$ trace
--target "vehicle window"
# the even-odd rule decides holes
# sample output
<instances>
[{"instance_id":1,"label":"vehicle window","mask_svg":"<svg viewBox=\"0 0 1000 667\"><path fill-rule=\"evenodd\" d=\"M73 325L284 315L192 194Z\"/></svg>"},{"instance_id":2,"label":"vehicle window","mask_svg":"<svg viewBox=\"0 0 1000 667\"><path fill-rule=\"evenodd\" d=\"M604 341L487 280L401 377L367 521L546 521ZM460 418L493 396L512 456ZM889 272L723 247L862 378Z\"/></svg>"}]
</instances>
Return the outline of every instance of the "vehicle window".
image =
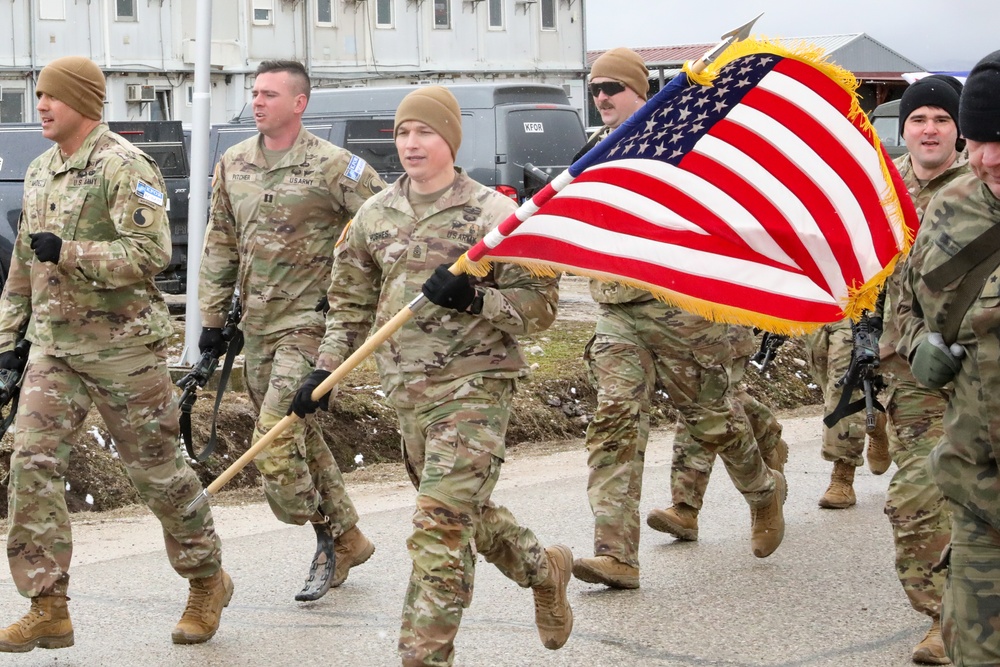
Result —
<instances>
[{"instance_id":1,"label":"vehicle window","mask_svg":"<svg viewBox=\"0 0 1000 667\"><path fill-rule=\"evenodd\" d=\"M885 116L872 119L872 124L881 142L887 146L903 146L900 134L898 117L894 116Z\"/></svg>"},{"instance_id":2,"label":"vehicle window","mask_svg":"<svg viewBox=\"0 0 1000 667\"><path fill-rule=\"evenodd\" d=\"M185 150L183 143L146 143L138 146L157 163L164 178L180 178L189 176L189 172Z\"/></svg>"},{"instance_id":3,"label":"vehicle window","mask_svg":"<svg viewBox=\"0 0 1000 667\"><path fill-rule=\"evenodd\" d=\"M39 125L22 131L4 131L0 143L0 180L23 180L27 169L32 160L40 155L52 146L52 142L42 137Z\"/></svg>"},{"instance_id":4,"label":"vehicle window","mask_svg":"<svg viewBox=\"0 0 1000 667\"><path fill-rule=\"evenodd\" d=\"M392 119L367 119L363 120L350 120L346 122L345 148L366 161L388 182L394 182L403 171L394 142Z\"/></svg>"},{"instance_id":5,"label":"vehicle window","mask_svg":"<svg viewBox=\"0 0 1000 667\"><path fill-rule=\"evenodd\" d=\"M538 167L547 167L551 166L566 167L570 165L573 157L587 141L579 117L574 110L566 109L534 108L512 111L507 116L507 137L509 143L505 151L508 156L508 162L519 164L529 162Z\"/></svg>"}]
</instances>

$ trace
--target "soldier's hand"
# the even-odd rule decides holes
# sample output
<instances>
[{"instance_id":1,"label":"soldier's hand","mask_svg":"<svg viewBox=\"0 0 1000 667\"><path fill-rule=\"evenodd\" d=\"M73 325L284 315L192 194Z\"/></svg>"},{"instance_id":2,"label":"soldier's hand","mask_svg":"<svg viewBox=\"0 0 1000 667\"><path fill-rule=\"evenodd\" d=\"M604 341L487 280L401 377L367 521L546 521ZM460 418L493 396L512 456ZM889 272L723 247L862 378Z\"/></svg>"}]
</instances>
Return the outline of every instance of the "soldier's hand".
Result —
<instances>
[{"instance_id":1,"label":"soldier's hand","mask_svg":"<svg viewBox=\"0 0 1000 667\"><path fill-rule=\"evenodd\" d=\"M21 360L17 353L13 350L0 353L0 369L7 370L15 370L21 367Z\"/></svg>"},{"instance_id":2,"label":"soldier's hand","mask_svg":"<svg viewBox=\"0 0 1000 667\"><path fill-rule=\"evenodd\" d=\"M306 379L296 393L286 414L296 414L300 419L314 413L319 409L328 410L330 397L332 392L327 392L317 401L312 399L312 393L331 373L325 370L315 369Z\"/></svg>"},{"instance_id":3,"label":"soldier's hand","mask_svg":"<svg viewBox=\"0 0 1000 667\"><path fill-rule=\"evenodd\" d=\"M317 313L318 312L326 314L329 310L329 303L327 295L324 295L317 303L314 309Z\"/></svg>"},{"instance_id":4,"label":"soldier's hand","mask_svg":"<svg viewBox=\"0 0 1000 667\"><path fill-rule=\"evenodd\" d=\"M933 332L926 335L917 345L910 361L912 373L925 386L936 389L944 386L954 378L961 368L965 350L961 345L954 344L949 347L944 342L940 333Z\"/></svg>"},{"instance_id":5,"label":"soldier's hand","mask_svg":"<svg viewBox=\"0 0 1000 667\"><path fill-rule=\"evenodd\" d=\"M58 263L59 258L63 241L60 237L50 232L37 232L29 235L30 239L30 247L38 259L43 262Z\"/></svg>"},{"instance_id":6,"label":"soldier's hand","mask_svg":"<svg viewBox=\"0 0 1000 667\"><path fill-rule=\"evenodd\" d=\"M221 356L226 352L227 344L223 337L222 328L214 327L203 327L199 340L199 351L203 354L210 351L217 356Z\"/></svg>"},{"instance_id":7,"label":"soldier's hand","mask_svg":"<svg viewBox=\"0 0 1000 667\"><path fill-rule=\"evenodd\" d=\"M450 264L442 264L437 267L432 275L422 286L422 292L429 301L441 307L450 308L460 311L466 311L471 304L475 297L475 289L471 283L468 275L463 273L456 276L449 271Z\"/></svg>"}]
</instances>

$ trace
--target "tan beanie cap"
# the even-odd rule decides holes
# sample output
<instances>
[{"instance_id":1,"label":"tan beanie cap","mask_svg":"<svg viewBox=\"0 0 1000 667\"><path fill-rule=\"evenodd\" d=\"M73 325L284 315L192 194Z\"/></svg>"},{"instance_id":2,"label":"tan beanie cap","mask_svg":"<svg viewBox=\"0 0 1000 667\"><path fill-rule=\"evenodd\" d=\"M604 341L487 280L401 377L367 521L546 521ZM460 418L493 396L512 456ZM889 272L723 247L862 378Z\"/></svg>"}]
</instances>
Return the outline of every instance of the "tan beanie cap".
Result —
<instances>
[{"instance_id":1,"label":"tan beanie cap","mask_svg":"<svg viewBox=\"0 0 1000 667\"><path fill-rule=\"evenodd\" d=\"M396 111L394 123L394 137L402 122L409 120L419 121L429 126L443 138L451 149L452 157L456 156L462 141L461 110L455 97L446 87L434 85L419 88L407 94L400 103Z\"/></svg>"},{"instance_id":2,"label":"tan beanie cap","mask_svg":"<svg viewBox=\"0 0 1000 667\"><path fill-rule=\"evenodd\" d=\"M647 98L649 87L649 73L642 58L633 50L623 47L618 47L604 52L591 66L590 78L604 77L616 80L626 85L644 99Z\"/></svg>"},{"instance_id":3,"label":"tan beanie cap","mask_svg":"<svg viewBox=\"0 0 1000 667\"><path fill-rule=\"evenodd\" d=\"M100 68L92 61L84 57L76 56L68 56L54 60L42 69L36 87L36 97L44 93L66 104L88 118L101 121L106 85L105 78Z\"/></svg>"}]
</instances>

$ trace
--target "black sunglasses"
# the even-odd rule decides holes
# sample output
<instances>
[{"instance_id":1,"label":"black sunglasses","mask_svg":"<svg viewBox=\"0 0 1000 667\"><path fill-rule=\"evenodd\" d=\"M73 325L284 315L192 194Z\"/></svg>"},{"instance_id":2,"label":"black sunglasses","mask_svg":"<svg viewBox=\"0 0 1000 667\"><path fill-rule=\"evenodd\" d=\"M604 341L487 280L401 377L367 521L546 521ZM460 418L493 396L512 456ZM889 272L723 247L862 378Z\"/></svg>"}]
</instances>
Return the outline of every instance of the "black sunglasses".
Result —
<instances>
[{"instance_id":1,"label":"black sunglasses","mask_svg":"<svg viewBox=\"0 0 1000 667\"><path fill-rule=\"evenodd\" d=\"M598 97L601 92L604 92L606 96L611 97L624 91L626 87L624 84L614 81L607 81L609 82L593 83L588 84L590 92L593 97Z\"/></svg>"}]
</instances>

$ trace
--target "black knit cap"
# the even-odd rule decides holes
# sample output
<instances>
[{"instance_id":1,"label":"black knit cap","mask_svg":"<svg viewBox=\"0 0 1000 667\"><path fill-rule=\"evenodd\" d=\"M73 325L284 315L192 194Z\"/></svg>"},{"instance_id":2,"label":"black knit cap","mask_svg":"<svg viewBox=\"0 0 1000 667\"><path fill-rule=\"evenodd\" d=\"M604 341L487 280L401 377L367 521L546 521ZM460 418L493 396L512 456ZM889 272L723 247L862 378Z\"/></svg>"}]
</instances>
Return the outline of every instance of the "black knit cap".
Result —
<instances>
[{"instance_id":1,"label":"black knit cap","mask_svg":"<svg viewBox=\"0 0 1000 667\"><path fill-rule=\"evenodd\" d=\"M970 72L961 96L960 111L960 123L962 134L968 139L980 142L1000 142L1000 49L988 55L978 62Z\"/></svg>"},{"instance_id":2,"label":"black knit cap","mask_svg":"<svg viewBox=\"0 0 1000 667\"><path fill-rule=\"evenodd\" d=\"M917 109L927 105L944 109L959 126L959 118L960 96L962 89L962 84L956 78L946 75L931 75L920 79L909 86L904 92L899 104L900 134L902 134L906 119Z\"/></svg>"}]
</instances>

